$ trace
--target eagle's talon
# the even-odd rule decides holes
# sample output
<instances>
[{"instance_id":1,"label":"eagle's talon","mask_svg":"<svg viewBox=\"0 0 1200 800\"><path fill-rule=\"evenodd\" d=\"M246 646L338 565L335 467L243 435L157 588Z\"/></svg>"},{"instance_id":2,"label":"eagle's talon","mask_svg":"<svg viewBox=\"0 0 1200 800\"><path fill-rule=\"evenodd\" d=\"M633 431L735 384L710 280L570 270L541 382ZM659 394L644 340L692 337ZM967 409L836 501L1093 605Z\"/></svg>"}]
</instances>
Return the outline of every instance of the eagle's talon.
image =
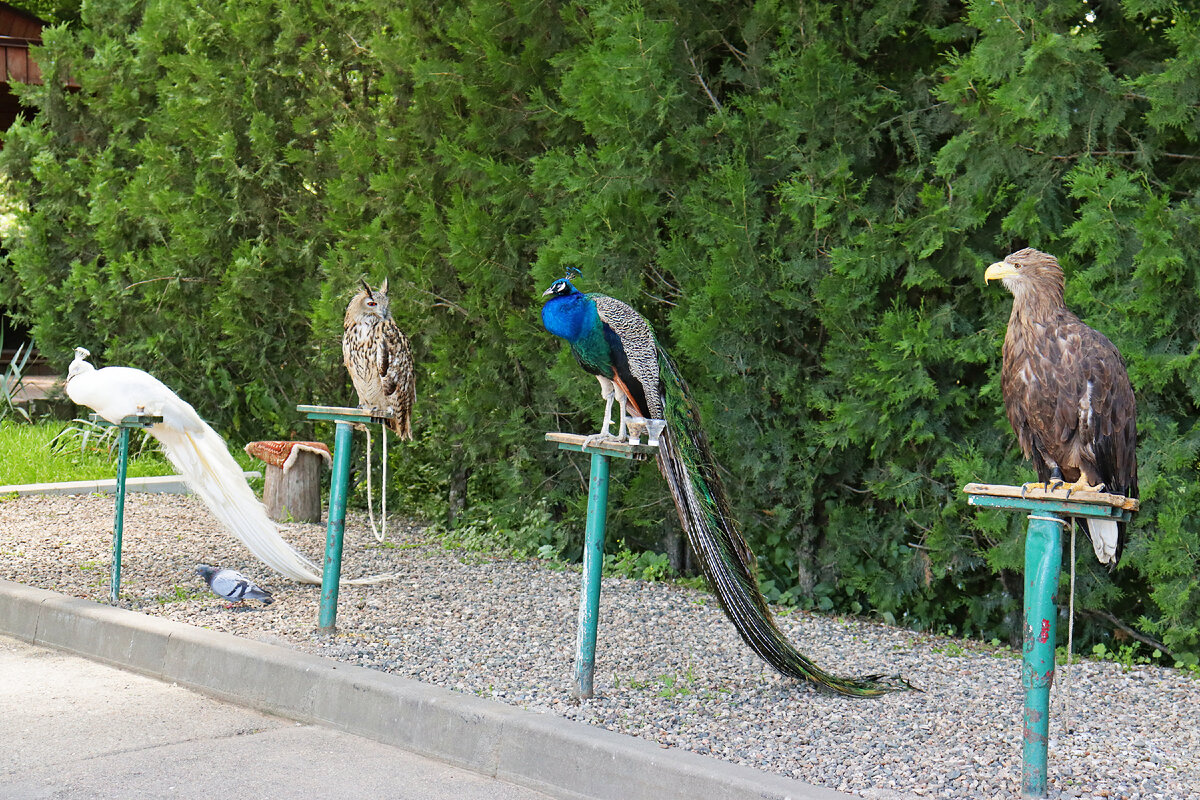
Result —
<instances>
[{"instance_id":1,"label":"eagle's talon","mask_svg":"<svg viewBox=\"0 0 1200 800\"><path fill-rule=\"evenodd\" d=\"M1081 476L1079 480L1072 484L1069 484L1066 488L1068 498L1072 492L1078 491L1083 492L1100 493L1105 491L1106 484L1102 482L1092 485L1088 484L1086 479Z\"/></svg>"}]
</instances>

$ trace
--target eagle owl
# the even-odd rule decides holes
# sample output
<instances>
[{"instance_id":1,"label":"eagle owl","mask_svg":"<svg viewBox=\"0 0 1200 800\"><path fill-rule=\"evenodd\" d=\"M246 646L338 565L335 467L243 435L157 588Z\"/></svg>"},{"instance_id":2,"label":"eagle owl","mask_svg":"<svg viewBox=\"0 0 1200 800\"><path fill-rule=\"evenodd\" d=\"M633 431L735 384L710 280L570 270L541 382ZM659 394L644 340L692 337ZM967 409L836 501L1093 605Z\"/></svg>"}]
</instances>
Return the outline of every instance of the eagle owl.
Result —
<instances>
[{"instance_id":1,"label":"eagle owl","mask_svg":"<svg viewBox=\"0 0 1200 800\"><path fill-rule=\"evenodd\" d=\"M343 350L344 362L359 398L359 406L366 409L392 412L386 424L402 440L412 440L411 415L415 394L415 384L412 354L408 340L396 324L389 311L388 284L386 278L381 287L374 291L362 280L363 289L354 296L347 307L344 322Z\"/></svg>"}]
</instances>

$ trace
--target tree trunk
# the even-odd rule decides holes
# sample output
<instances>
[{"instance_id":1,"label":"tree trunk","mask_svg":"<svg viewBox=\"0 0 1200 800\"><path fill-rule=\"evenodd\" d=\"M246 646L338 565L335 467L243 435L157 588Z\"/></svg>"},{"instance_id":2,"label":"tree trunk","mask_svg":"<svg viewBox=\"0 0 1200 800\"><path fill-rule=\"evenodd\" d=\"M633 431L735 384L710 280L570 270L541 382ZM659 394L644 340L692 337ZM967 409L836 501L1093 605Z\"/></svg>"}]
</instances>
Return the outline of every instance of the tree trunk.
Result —
<instances>
[{"instance_id":1,"label":"tree trunk","mask_svg":"<svg viewBox=\"0 0 1200 800\"><path fill-rule=\"evenodd\" d=\"M290 470L285 473L282 468L266 464L264 495L263 501L272 520L283 522L321 522L321 466L324 460L314 453L300 452Z\"/></svg>"}]
</instances>

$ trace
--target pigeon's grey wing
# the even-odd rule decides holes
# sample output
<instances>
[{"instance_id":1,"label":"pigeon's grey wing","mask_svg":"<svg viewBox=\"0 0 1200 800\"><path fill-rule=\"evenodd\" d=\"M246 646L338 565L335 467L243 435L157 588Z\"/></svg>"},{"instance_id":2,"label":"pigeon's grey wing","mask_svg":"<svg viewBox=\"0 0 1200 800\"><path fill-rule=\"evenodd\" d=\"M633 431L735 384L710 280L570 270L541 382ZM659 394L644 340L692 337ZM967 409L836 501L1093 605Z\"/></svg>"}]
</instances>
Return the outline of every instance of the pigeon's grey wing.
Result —
<instances>
[{"instance_id":1,"label":"pigeon's grey wing","mask_svg":"<svg viewBox=\"0 0 1200 800\"><path fill-rule=\"evenodd\" d=\"M270 591L263 589L255 584L251 584L245 594L245 598L261 600L268 605L272 600L272 595Z\"/></svg>"},{"instance_id":2,"label":"pigeon's grey wing","mask_svg":"<svg viewBox=\"0 0 1200 800\"><path fill-rule=\"evenodd\" d=\"M232 600L241 600L249 585L249 581L239 573L233 570L221 570L213 576L210 586L216 595Z\"/></svg>"}]
</instances>

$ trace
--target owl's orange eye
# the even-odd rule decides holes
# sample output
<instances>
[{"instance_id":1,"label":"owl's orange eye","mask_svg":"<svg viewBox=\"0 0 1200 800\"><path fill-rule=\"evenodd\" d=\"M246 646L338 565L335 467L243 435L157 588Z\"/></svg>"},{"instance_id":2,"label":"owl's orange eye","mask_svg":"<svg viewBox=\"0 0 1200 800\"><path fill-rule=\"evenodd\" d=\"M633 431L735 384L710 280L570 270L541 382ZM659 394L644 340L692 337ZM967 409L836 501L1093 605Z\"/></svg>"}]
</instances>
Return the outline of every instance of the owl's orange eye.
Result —
<instances>
[{"instance_id":1,"label":"owl's orange eye","mask_svg":"<svg viewBox=\"0 0 1200 800\"><path fill-rule=\"evenodd\" d=\"M370 300L368 300L366 304L367 306L372 307L376 306L377 305L376 301Z\"/></svg>"}]
</instances>

